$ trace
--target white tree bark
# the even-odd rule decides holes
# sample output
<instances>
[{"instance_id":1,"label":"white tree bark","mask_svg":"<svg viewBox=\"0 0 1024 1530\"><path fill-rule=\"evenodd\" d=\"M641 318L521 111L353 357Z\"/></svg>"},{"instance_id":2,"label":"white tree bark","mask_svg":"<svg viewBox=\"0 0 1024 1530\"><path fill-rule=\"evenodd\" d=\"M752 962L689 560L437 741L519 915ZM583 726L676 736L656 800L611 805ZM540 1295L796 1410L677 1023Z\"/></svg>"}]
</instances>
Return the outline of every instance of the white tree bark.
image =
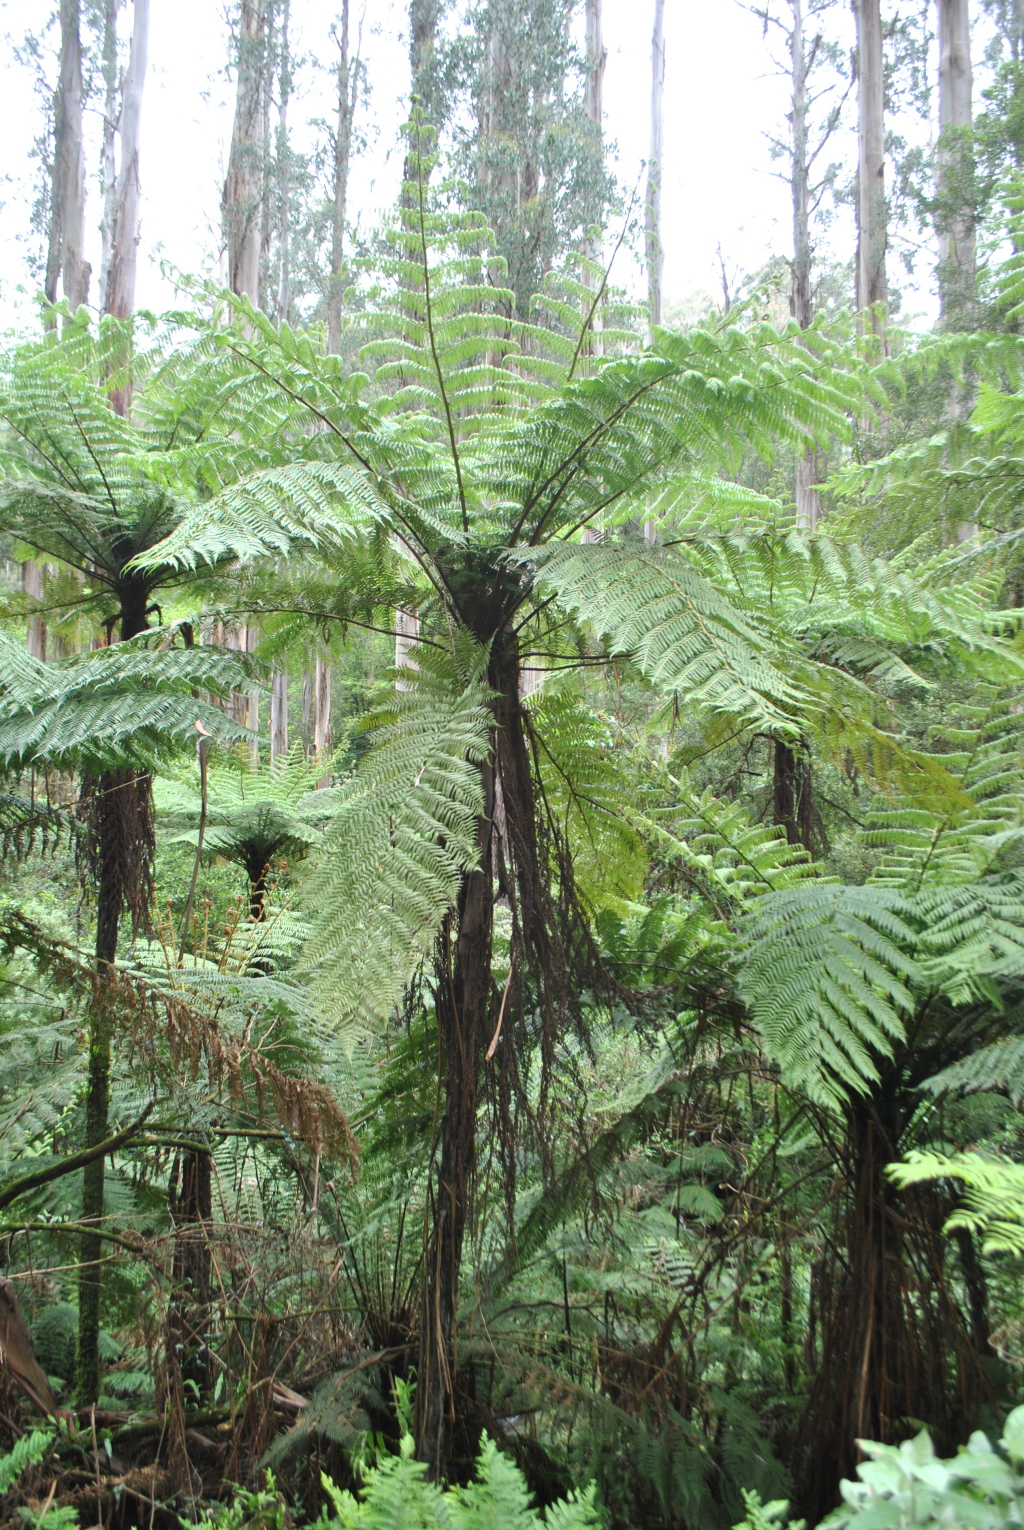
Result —
<instances>
[{"instance_id":1,"label":"white tree bark","mask_svg":"<svg viewBox=\"0 0 1024 1530\"><path fill-rule=\"evenodd\" d=\"M272 677L272 683L270 709L270 749L272 762L288 753L288 676L283 670L275 670Z\"/></svg>"},{"instance_id":2,"label":"white tree bark","mask_svg":"<svg viewBox=\"0 0 1024 1530\"><path fill-rule=\"evenodd\" d=\"M586 0L585 14L587 79L585 97L585 109L588 120L596 126L599 132L603 132L603 82L607 58L607 52L603 43L602 9L604 0Z\"/></svg>"},{"instance_id":3,"label":"white tree bark","mask_svg":"<svg viewBox=\"0 0 1024 1530\"><path fill-rule=\"evenodd\" d=\"M936 185L939 206L937 230L939 254L938 269L941 320L946 325L969 322L976 289L976 247L973 200L973 155L970 142L972 123L972 72L969 0L936 0L939 50L939 140L936 157Z\"/></svg>"},{"instance_id":4,"label":"white tree bark","mask_svg":"<svg viewBox=\"0 0 1024 1530\"><path fill-rule=\"evenodd\" d=\"M318 657L315 664L313 695L313 740L314 754L318 760L326 762L331 748L331 696L332 670L330 665ZM318 788L330 787L330 774L328 770L317 784Z\"/></svg>"},{"instance_id":5,"label":"white tree bark","mask_svg":"<svg viewBox=\"0 0 1024 1530\"><path fill-rule=\"evenodd\" d=\"M662 281L664 258L661 236L661 211L663 144L663 100L665 73L664 17L665 0L654 0L654 19L651 61L650 136L647 183L647 200L645 226L645 248L648 276L648 297L651 328L660 326L662 315Z\"/></svg>"},{"instance_id":6,"label":"white tree bark","mask_svg":"<svg viewBox=\"0 0 1024 1530\"><path fill-rule=\"evenodd\" d=\"M343 295L344 251L347 210L347 193L351 153L352 125L355 101L349 49L349 0L343 0L341 13L335 31L339 52L337 71L337 120L334 151L334 192L332 212L332 237L330 285L328 295L328 350L334 354L339 347Z\"/></svg>"},{"instance_id":7,"label":"white tree bark","mask_svg":"<svg viewBox=\"0 0 1024 1530\"><path fill-rule=\"evenodd\" d=\"M47 655L47 627L44 618L38 616L29 618L27 636L27 650L30 655L45 662ZM43 595L43 565L33 558L22 564L22 583L24 594L33 600L41 600Z\"/></svg>"},{"instance_id":8,"label":"white tree bark","mask_svg":"<svg viewBox=\"0 0 1024 1530\"><path fill-rule=\"evenodd\" d=\"M264 143L265 72L269 67L265 0L241 0L240 10L236 97L228 169L222 199L222 214L228 261L228 285L235 294L247 296L254 304L258 302L265 190Z\"/></svg>"},{"instance_id":9,"label":"white tree bark","mask_svg":"<svg viewBox=\"0 0 1024 1530\"><path fill-rule=\"evenodd\" d=\"M664 256L661 234L661 205L663 149L663 102L665 71L664 17L665 0L654 0L654 17L651 58L650 137L647 183L647 199L645 223L645 255L647 264L649 323L651 331L660 326L662 318L662 283ZM656 540L656 528L652 519L644 523L644 537L650 544Z\"/></svg>"},{"instance_id":10,"label":"white tree bark","mask_svg":"<svg viewBox=\"0 0 1024 1530\"><path fill-rule=\"evenodd\" d=\"M419 618L415 613L399 610L396 614L395 667L400 670L417 667L412 655L412 651L419 640L420 630ZM409 689L409 681L400 676L395 686L399 690Z\"/></svg>"},{"instance_id":11,"label":"white tree bark","mask_svg":"<svg viewBox=\"0 0 1024 1530\"><path fill-rule=\"evenodd\" d=\"M879 0L855 0L858 50L858 190L857 307L861 310L888 302L886 263L887 219L884 177L884 100L883 39ZM872 320L875 330L881 329L877 315Z\"/></svg>"},{"instance_id":12,"label":"white tree bark","mask_svg":"<svg viewBox=\"0 0 1024 1530\"><path fill-rule=\"evenodd\" d=\"M807 329L813 320L812 279L812 254L810 234L811 178L809 131L808 59L805 32L804 0L790 0L792 17L789 35L791 78L791 188L793 231L793 257L791 269L791 311L801 329ZM796 461L794 489L797 526L812 531L816 530L820 509L820 498L816 486L816 454L810 446Z\"/></svg>"},{"instance_id":13,"label":"white tree bark","mask_svg":"<svg viewBox=\"0 0 1024 1530\"><path fill-rule=\"evenodd\" d=\"M283 0L280 40L277 151L278 183L278 277L275 309L278 323L287 322L290 302L290 240L291 180L290 143L288 133L288 110L292 85L292 66L289 44L290 0Z\"/></svg>"},{"instance_id":14,"label":"white tree bark","mask_svg":"<svg viewBox=\"0 0 1024 1530\"><path fill-rule=\"evenodd\" d=\"M134 19L129 61L124 80L119 126L120 146L120 165L117 182L110 265L104 304L105 311L119 318L127 318L134 311L138 247L140 235L140 206L141 194L139 170L142 97L147 67L150 0L134 0Z\"/></svg>"},{"instance_id":15,"label":"white tree bark","mask_svg":"<svg viewBox=\"0 0 1024 1530\"><path fill-rule=\"evenodd\" d=\"M83 87L79 0L60 0L60 31L61 37L59 79L54 101L54 158L48 255L44 291L50 302L56 302L59 282L62 294L73 311L87 300L91 268L85 260L85 158L83 134Z\"/></svg>"},{"instance_id":16,"label":"white tree bark","mask_svg":"<svg viewBox=\"0 0 1024 1530\"><path fill-rule=\"evenodd\" d=\"M117 20L118 0L105 0L104 11L102 50L102 72L104 84L104 101L101 137L101 168L102 212L100 228L101 236L101 257L99 279L100 295L106 294L110 266L115 210L117 173L115 147L118 115Z\"/></svg>"}]
</instances>

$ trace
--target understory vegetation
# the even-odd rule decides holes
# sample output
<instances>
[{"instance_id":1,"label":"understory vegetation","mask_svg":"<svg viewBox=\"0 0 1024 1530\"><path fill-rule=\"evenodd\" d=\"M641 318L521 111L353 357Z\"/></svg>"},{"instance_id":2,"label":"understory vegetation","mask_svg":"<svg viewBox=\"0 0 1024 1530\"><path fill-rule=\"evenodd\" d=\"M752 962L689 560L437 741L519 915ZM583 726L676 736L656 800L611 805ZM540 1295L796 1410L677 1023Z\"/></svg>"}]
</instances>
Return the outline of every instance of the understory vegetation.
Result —
<instances>
[{"instance_id":1,"label":"understory vegetation","mask_svg":"<svg viewBox=\"0 0 1024 1530\"><path fill-rule=\"evenodd\" d=\"M762 284L723 314L661 326L616 283L593 232L535 260L495 231L507 185L451 181L420 103L405 130L403 190L395 213L345 268L345 301L305 315L269 312L256 293L195 285L188 306L162 317L47 303L44 328L0 353L0 1056L0 1487L4 1522L51 1530L208 1522L217 1530L408 1526L727 1530L811 1526L1018 1525L1024 1496L1024 520L1024 191L1004 181L983 210L991 247L966 318L912 334L878 306L780 318Z\"/></svg>"}]
</instances>

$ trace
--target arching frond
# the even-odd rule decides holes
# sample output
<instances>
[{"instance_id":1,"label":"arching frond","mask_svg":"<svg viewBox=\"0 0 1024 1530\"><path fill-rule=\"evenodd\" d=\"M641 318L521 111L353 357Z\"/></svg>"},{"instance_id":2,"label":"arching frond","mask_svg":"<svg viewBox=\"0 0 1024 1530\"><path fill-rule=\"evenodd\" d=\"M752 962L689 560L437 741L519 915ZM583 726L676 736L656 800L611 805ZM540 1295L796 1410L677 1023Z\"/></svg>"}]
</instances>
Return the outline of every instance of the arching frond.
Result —
<instances>
[{"instance_id":1,"label":"arching frond","mask_svg":"<svg viewBox=\"0 0 1024 1530\"><path fill-rule=\"evenodd\" d=\"M396 695L392 711L370 719L372 745L352 781L323 793L328 815L319 863L306 885L306 901L321 914L304 958L325 1015L351 1037L392 1013L416 967L430 951L444 917L454 905L463 874L479 861L478 818L483 806L478 766L488 755L490 715L478 670L458 681L450 666L438 676L422 665L416 688Z\"/></svg>"},{"instance_id":2,"label":"arching frond","mask_svg":"<svg viewBox=\"0 0 1024 1530\"><path fill-rule=\"evenodd\" d=\"M807 883L800 887L769 895L747 921L738 984L769 1053L789 1080L826 1102L863 1089L878 1076L874 1056L886 1054L903 1035L903 1018L915 1003L909 986L917 972L912 958L916 942L910 903L894 890Z\"/></svg>"},{"instance_id":3,"label":"arching frond","mask_svg":"<svg viewBox=\"0 0 1024 1530\"><path fill-rule=\"evenodd\" d=\"M591 906L634 899L642 891L647 858L629 801L636 786L630 782L625 760L614 750L607 725L578 698L567 691L548 691L531 706L529 729L533 747L535 768L546 810L571 852L576 888Z\"/></svg>"},{"instance_id":4,"label":"arching frond","mask_svg":"<svg viewBox=\"0 0 1024 1530\"><path fill-rule=\"evenodd\" d=\"M128 642L45 665L27 666L20 654L8 670L7 661L17 647L7 639L0 648L0 760L9 769L23 770L34 764L104 770L121 763L147 765L164 755L168 748L195 738L197 719L213 735L232 742L246 733L209 699L210 694L226 697L234 687L251 683L241 656L205 647L174 649L162 646L162 635L155 631Z\"/></svg>"}]
</instances>

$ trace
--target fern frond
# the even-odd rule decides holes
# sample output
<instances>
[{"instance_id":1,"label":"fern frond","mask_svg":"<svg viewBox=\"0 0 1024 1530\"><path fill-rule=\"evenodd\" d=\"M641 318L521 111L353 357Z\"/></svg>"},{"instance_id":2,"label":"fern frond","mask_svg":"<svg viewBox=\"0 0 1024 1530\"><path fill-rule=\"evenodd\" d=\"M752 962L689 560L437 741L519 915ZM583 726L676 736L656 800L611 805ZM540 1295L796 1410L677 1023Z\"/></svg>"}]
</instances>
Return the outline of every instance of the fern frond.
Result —
<instances>
[{"instance_id":1,"label":"fern frond","mask_svg":"<svg viewBox=\"0 0 1024 1530\"><path fill-rule=\"evenodd\" d=\"M370 718L371 746L353 780L326 793L327 820L319 863L306 885L307 902L322 912L304 958L324 1013L353 1037L391 1013L417 965L428 955L445 914L453 907L463 875L480 861L478 820L483 804L479 766L489 753L491 719L479 671L459 684L449 664L438 676L422 665L415 689L397 694L391 712Z\"/></svg>"},{"instance_id":2,"label":"fern frond","mask_svg":"<svg viewBox=\"0 0 1024 1530\"><path fill-rule=\"evenodd\" d=\"M807 883L800 887L767 895L744 925L745 943L737 984L770 1054L788 1078L819 1100L832 1101L863 1089L878 1076L875 1057L887 1055L904 1034L903 1017L915 1007L910 985L917 974L912 955L916 944L910 904L894 890Z\"/></svg>"}]
</instances>

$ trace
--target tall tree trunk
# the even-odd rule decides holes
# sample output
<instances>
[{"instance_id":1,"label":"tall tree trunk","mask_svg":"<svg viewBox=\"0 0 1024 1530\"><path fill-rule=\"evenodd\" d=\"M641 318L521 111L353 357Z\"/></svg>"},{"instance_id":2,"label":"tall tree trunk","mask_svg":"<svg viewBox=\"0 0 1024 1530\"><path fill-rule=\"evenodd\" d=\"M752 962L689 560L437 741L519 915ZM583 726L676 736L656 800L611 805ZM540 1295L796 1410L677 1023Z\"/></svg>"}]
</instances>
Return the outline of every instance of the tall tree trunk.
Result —
<instances>
[{"instance_id":1,"label":"tall tree trunk","mask_svg":"<svg viewBox=\"0 0 1024 1530\"><path fill-rule=\"evenodd\" d=\"M326 762L331 746L331 710L332 668L326 661L318 657L315 663L312 703L313 707L313 752L318 760ZM330 775L329 770L317 784L318 788L330 787Z\"/></svg>"},{"instance_id":2,"label":"tall tree trunk","mask_svg":"<svg viewBox=\"0 0 1024 1530\"><path fill-rule=\"evenodd\" d=\"M857 27L858 109L857 266L856 277L856 302L859 310L888 303L888 293L886 269L887 217L884 177L884 92L883 39L879 0L854 0ZM881 322L877 314L871 318L876 332L881 332Z\"/></svg>"},{"instance_id":3,"label":"tall tree trunk","mask_svg":"<svg viewBox=\"0 0 1024 1530\"><path fill-rule=\"evenodd\" d=\"M586 34L586 54L587 76L585 98L585 110L587 118L595 127L603 135L603 82L607 58L607 52L603 43L603 0L586 0L585 18Z\"/></svg>"},{"instance_id":4,"label":"tall tree trunk","mask_svg":"<svg viewBox=\"0 0 1024 1530\"><path fill-rule=\"evenodd\" d=\"M936 157L938 265L941 322L945 328L970 327L976 292L976 248L974 214L974 164L971 144L972 116L972 74L969 0L936 0L939 49L939 140Z\"/></svg>"},{"instance_id":5,"label":"tall tree trunk","mask_svg":"<svg viewBox=\"0 0 1024 1530\"><path fill-rule=\"evenodd\" d=\"M101 137L101 184L103 209L101 219L101 256L99 278L99 290L102 297L107 291L111 257L114 224L117 174L116 167L116 142L119 88L117 50L117 15L119 0L104 0L102 43L102 73L104 84L104 101Z\"/></svg>"},{"instance_id":6,"label":"tall tree trunk","mask_svg":"<svg viewBox=\"0 0 1024 1530\"><path fill-rule=\"evenodd\" d=\"M810 854L812 850L812 778L810 762L782 740L775 740L773 746L773 823L785 830L787 841L792 845L802 845Z\"/></svg>"},{"instance_id":7,"label":"tall tree trunk","mask_svg":"<svg viewBox=\"0 0 1024 1530\"><path fill-rule=\"evenodd\" d=\"M481 768L484 811L477 827L481 867L464 878L455 912L445 923L435 961L434 997L439 1036L439 1064L443 1074L444 1102L439 1134L439 1159L436 1182L432 1188L431 1219L422 1287L416 1402L416 1454L427 1463L434 1480L447 1474L457 1407L455 1340L461 1263L475 1161L480 1072L490 1036L492 982L493 890L491 843L495 764L493 755ZM499 697L495 704L497 721L510 721L512 708L519 713L518 668L492 663L489 678Z\"/></svg>"},{"instance_id":8,"label":"tall tree trunk","mask_svg":"<svg viewBox=\"0 0 1024 1530\"><path fill-rule=\"evenodd\" d=\"M291 154L287 119L292 83L292 67L289 45L290 0L282 0L282 14L279 51L279 97L277 147L278 199L278 277L276 301L276 312L278 323L287 322L290 302L290 227L291 205Z\"/></svg>"},{"instance_id":9,"label":"tall tree trunk","mask_svg":"<svg viewBox=\"0 0 1024 1530\"><path fill-rule=\"evenodd\" d=\"M228 284L232 292L258 303L265 193L265 72L270 68L267 17L268 0L240 0L236 98L227 174L222 199L222 217L228 264Z\"/></svg>"},{"instance_id":10,"label":"tall tree trunk","mask_svg":"<svg viewBox=\"0 0 1024 1530\"><path fill-rule=\"evenodd\" d=\"M593 128L603 162L603 82L607 56L603 41L603 0L585 0L586 70L585 113ZM585 376L589 368L584 358L601 355L600 323L600 303L590 320L590 330L581 347L581 373ZM588 267L584 271L584 284L588 291L585 301L587 314L594 305L590 294L598 285L597 274ZM587 253L592 262L600 257L600 239L593 239ZM588 525L583 532L583 542L594 542L597 537L597 531Z\"/></svg>"},{"instance_id":11,"label":"tall tree trunk","mask_svg":"<svg viewBox=\"0 0 1024 1530\"><path fill-rule=\"evenodd\" d=\"M141 191L139 170L142 99L148 59L149 0L134 0L134 18L130 55L123 86L120 116L120 167L117 181L109 268L103 310L117 319L128 319L134 311L140 222ZM130 406L133 387L129 376L110 395L111 405L119 415L127 415Z\"/></svg>"},{"instance_id":12,"label":"tall tree trunk","mask_svg":"<svg viewBox=\"0 0 1024 1530\"><path fill-rule=\"evenodd\" d=\"M654 18L651 60L650 139L647 179L647 196L645 226L645 250L648 278L648 299L651 329L660 325L662 318L662 281L664 258L661 235L661 208L663 161L663 100L665 73L664 16L666 0L654 0Z\"/></svg>"},{"instance_id":13,"label":"tall tree trunk","mask_svg":"<svg viewBox=\"0 0 1024 1530\"><path fill-rule=\"evenodd\" d=\"M272 762L288 753L288 676L284 670L275 670L272 677L270 712L270 753Z\"/></svg>"},{"instance_id":14,"label":"tall tree trunk","mask_svg":"<svg viewBox=\"0 0 1024 1530\"><path fill-rule=\"evenodd\" d=\"M337 70L337 121L334 150L334 190L332 212L331 266L327 308L328 326L328 349L333 355L339 348L343 294L347 197L351 152L354 94L349 47L349 0L344 0L335 35L339 50Z\"/></svg>"},{"instance_id":15,"label":"tall tree trunk","mask_svg":"<svg viewBox=\"0 0 1024 1530\"><path fill-rule=\"evenodd\" d=\"M45 662L47 655L47 629L45 620L40 616L29 617L27 636L27 650L30 655ZM22 584L25 595L34 600L41 600L43 595L43 565L35 559L29 559L22 566Z\"/></svg>"},{"instance_id":16,"label":"tall tree trunk","mask_svg":"<svg viewBox=\"0 0 1024 1530\"><path fill-rule=\"evenodd\" d=\"M302 728L304 753L308 759L312 750L313 730L313 703L314 677L308 668L304 668L302 678Z\"/></svg>"},{"instance_id":17,"label":"tall tree trunk","mask_svg":"<svg viewBox=\"0 0 1024 1530\"><path fill-rule=\"evenodd\" d=\"M83 132L83 87L79 0L60 0L60 32L61 36L59 80L54 103L54 164L51 200L50 233L44 292L49 301L56 302L59 282L63 296L73 312L88 299L90 267L85 259L85 158Z\"/></svg>"},{"instance_id":18,"label":"tall tree trunk","mask_svg":"<svg viewBox=\"0 0 1024 1530\"><path fill-rule=\"evenodd\" d=\"M136 928L144 916L150 893L149 869L153 851L150 777L125 770L106 772L92 784L91 819L97 882L94 996L89 1016L88 1055L85 1101L86 1147L94 1146L109 1137L108 1123L113 1024L112 998L120 919L126 907ZM83 1171L82 1221L92 1229L82 1236L78 1279L79 1315L76 1390L79 1405L98 1401L101 1371L99 1351L102 1239L100 1229L104 1214L105 1157L88 1164ZM123 593L119 637L124 642L147 629L148 589L141 583Z\"/></svg>"},{"instance_id":19,"label":"tall tree trunk","mask_svg":"<svg viewBox=\"0 0 1024 1530\"><path fill-rule=\"evenodd\" d=\"M793 236L793 257L791 267L791 312L801 329L808 329L813 319L812 279L812 255L810 235L810 214L811 200L810 177L808 65L804 21L804 0L791 0L792 22L789 36L790 44L792 95L790 119L791 127L791 185ZM815 451L809 446L796 460L794 485L797 525L812 531L816 529L820 508L820 500L815 484L817 469Z\"/></svg>"},{"instance_id":20,"label":"tall tree trunk","mask_svg":"<svg viewBox=\"0 0 1024 1530\"><path fill-rule=\"evenodd\" d=\"M663 143L663 100L665 69L664 19L665 0L654 0L654 18L651 59L650 138L647 176L647 193L645 223L645 256L647 267L649 323L651 332L662 323L662 280L664 257L661 235L661 210ZM644 522L644 536L646 541L653 544L657 538L654 520Z\"/></svg>"}]
</instances>

